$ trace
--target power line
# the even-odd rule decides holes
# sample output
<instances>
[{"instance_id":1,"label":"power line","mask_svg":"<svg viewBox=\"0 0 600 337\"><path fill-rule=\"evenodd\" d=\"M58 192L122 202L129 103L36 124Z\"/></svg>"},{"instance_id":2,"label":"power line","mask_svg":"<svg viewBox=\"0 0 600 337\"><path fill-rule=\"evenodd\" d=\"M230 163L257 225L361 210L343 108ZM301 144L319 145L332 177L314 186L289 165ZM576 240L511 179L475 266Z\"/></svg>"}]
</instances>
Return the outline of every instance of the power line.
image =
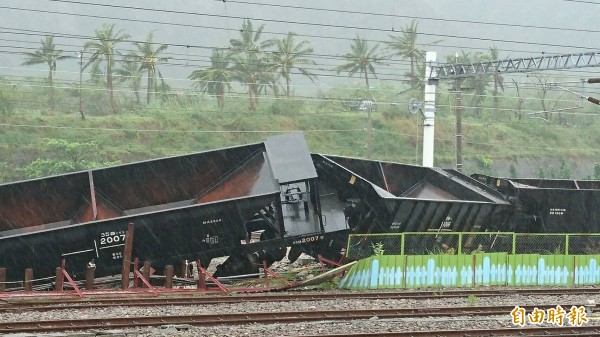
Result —
<instances>
[{"instance_id":1,"label":"power line","mask_svg":"<svg viewBox=\"0 0 600 337\"><path fill-rule=\"evenodd\" d=\"M225 28L188 24L168 22L115 17L87 14L63 12L37 9L31 9L6 6L0 6L0 8L21 11L25 11L73 16L96 18L100 19L123 20L137 22L169 25L176 26L213 29L224 30L229 30ZM478 37L443 34L422 33L418 33L427 36L452 38L473 40L499 42L551 47L565 47L593 50L596 48L568 45L563 45L548 43L519 41L515 40L506 40ZM320 23L271 19L254 18L253 20L265 22L315 26L322 27L348 29L359 29L365 31L396 33L390 29L377 28ZM217 14L197 13L168 10L160 10L161 12L223 18L246 19L246 17L238 16L228 16ZM115 5L105 5L112 7L126 9L130 9L149 10L141 7ZM284 33L263 31L265 33L281 35ZM104 6L99 4L89 4L93 5Z\"/></svg>"},{"instance_id":2,"label":"power line","mask_svg":"<svg viewBox=\"0 0 600 337\"><path fill-rule=\"evenodd\" d=\"M581 32L589 32L593 33L600 32L600 30L581 29L562 27L532 25L514 24L493 22L466 20L440 18L420 16L415 16L392 14L369 12L362 12L339 9L330 9L311 7L298 6L267 3L255 3L243 1L231 0L227 0L228 3L236 3L252 5L296 9L332 12L337 14L342 13L383 17L398 18L404 18L418 20L426 20L446 22L465 23L470 24L487 25L518 28L529 28L553 30ZM64 2L74 2L76 1L58 0L51 0L49 1ZM586 2L584 1L576 1L579 2ZM398 32L393 29L392 31ZM215 0L220 2L221 0Z\"/></svg>"}]
</instances>

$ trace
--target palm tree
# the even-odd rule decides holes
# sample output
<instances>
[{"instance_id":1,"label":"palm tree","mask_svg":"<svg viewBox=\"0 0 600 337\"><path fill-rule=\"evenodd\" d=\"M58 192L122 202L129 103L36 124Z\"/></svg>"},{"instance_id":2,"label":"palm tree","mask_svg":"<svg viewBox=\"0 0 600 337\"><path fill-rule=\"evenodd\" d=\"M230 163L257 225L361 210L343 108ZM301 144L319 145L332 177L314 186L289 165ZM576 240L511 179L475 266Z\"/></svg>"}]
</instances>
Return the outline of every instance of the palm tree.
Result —
<instances>
[{"instance_id":1,"label":"palm tree","mask_svg":"<svg viewBox=\"0 0 600 337\"><path fill-rule=\"evenodd\" d=\"M391 56L398 56L404 59L410 59L410 77L411 87L414 88L418 85L419 80L416 74L416 64L425 61L425 52L418 47L417 43L418 31L417 33L418 23L413 19L409 25L401 29L402 34L398 36L392 35L389 36L391 40L385 42L387 46L392 52Z\"/></svg>"},{"instance_id":2,"label":"palm tree","mask_svg":"<svg viewBox=\"0 0 600 337\"><path fill-rule=\"evenodd\" d=\"M231 89L232 71L230 67L231 59L230 55L222 50L216 48L212 50L211 67L201 70L194 70L188 78L197 82L193 85L203 92L213 95L217 98L218 106L223 111L224 107L225 90L230 91Z\"/></svg>"},{"instance_id":3,"label":"palm tree","mask_svg":"<svg viewBox=\"0 0 600 337\"><path fill-rule=\"evenodd\" d=\"M57 61L73 57L62 55L63 50L57 50L53 40L53 36L48 35L43 39L41 41L42 45L38 51L24 53L26 59L21 65L33 65L46 63L49 67L48 80L48 85L50 89L50 96L49 100L51 111L54 111L55 106L54 103L54 95L53 76L56 70L56 65Z\"/></svg>"},{"instance_id":4,"label":"palm tree","mask_svg":"<svg viewBox=\"0 0 600 337\"><path fill-rule=\"evenodd\" d=\"M261 40L261 37L264 25L259 26L255 31L251 21L247 19L243 22L240 34L240 39L231 39L230 44L232 51L232 55L234 75L233 78L248 87L248 92L250 107L255 112L256 108L258 89L257 84L262 74L268 66L268 62L263 57L262 52L274 44L273 40Z\"/></svg>"},{"instance_id":5,"label":"palm tree","mask_svg":"<svg viewBox=\"0 0 600 337\"><path fill-rule=\"evenodd\" d=\"M115 70L115 73L120 76L120 82L130 82L132 90L134 92L137 104L140 105L140 97L141 81L143 74L142 69L137 62L128 57L123 63L123 67Z\"/></svg>"},{"instance_id":6,"label":"palm tree","mask_svg":"<svg viewBox=\"0 0 600 337\"><path fill-rule=\"evenodd\" d=\"M278 39L274 40L276 50L273 53L271 58L275 71L279 72L282 77L286 79L286 89L287 97L291 98L290 86L291 80L290 75L293 69L297 69L301 74L309 78L314 84L315 76L302 66L305 65L314 65L317 63L305 57L313 52L313 48L309 46L309 41L303 41L297 44L294 43L294 39L295 33L288 32L287 36L278 41Z\"/></svg>"},{"instance_id":7,"label":"palm tree","mask_svg":"<svg viewBox=\"0 0 600 337\"><path fill-rule=\"evenodd\" d=\"M368 74L371 73L376 79L376 74L374 65L383 65L383 58L377 54L378 44L369 49L367 41L357 36L353 41L351 47L351 51L343 56L348 62L336 68L338 74L342 72L348 72L350 77L357 73L364 76L367 89L370 89Z\"/></svg>"},{"instance_id":8,"label":"palm tree","mask_svg":"<svg viewBox=\"0 0 600 337\"><path fill-rule=\"evenodd\" d=\"M153 32L149 32L146 41L143 43L135 42L134 44L137 48L139 53L132 52L132 57L140 63L140 68L145 70L147 73L147 104L150 104L151 96L153 91L153 87L156 83L156 74L163 81L162 75L157 67L157 63L162 62L167 62L170 57L163 57L159 56L160 53L167 49L168 46L164 44L159 45L156 49L154 49Z\"/></svg>"},{"instance_id":9,"label":"palm tree","mask_svg":"<svg viewBox=\"0 0 600 337\"><path fill-rule=\"evenodd\" d=\"M112 70L115 64L115 55L120 54L116 48L117 44L129 38L129 34L122 33L122 30L115 33L114 28L115 24L105 24L99 29L95 30L96 37L95 40L86 42L84 46L85 50L92 49L92 55L84 67L85 68L91 64L98 64L104 60L106 61L106 73L107 87L109 94L109 98L112 112L116 113L117 110L114 102L113 91L113 72Z\"/></svg>"}]
</instances>

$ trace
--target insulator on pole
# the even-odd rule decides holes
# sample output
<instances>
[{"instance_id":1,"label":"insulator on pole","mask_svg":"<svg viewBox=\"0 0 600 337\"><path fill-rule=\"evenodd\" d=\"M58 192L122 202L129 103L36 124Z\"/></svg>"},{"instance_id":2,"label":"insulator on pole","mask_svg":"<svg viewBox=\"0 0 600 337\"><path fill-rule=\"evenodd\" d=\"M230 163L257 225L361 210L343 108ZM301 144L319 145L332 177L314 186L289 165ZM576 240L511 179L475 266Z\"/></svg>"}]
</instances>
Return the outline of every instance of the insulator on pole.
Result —
<instances>
[{"instance_id":1,"label":"insulator on pole","mask_svg":"<svg viewBox=\"0 0 600 337\"><path fill-rule=\"evenodd\" d=\"M588 97L587 100L592 103L599 105L600 105L600 100L592 97Z\"/></svg>"}]
</instances>

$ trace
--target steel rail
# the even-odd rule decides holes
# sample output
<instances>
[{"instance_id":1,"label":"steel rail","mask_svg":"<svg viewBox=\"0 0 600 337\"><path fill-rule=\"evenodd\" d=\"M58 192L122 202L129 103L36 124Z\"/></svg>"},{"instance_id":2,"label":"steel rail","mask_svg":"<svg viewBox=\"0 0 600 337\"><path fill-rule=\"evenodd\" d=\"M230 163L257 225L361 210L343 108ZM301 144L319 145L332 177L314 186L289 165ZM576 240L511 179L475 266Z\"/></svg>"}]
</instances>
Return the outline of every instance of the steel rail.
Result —
<instances>
[{"instance_id":1,"label":"steel rail","mask_svg":"<svg viewBox=\"0 0 600 337\"><path fill-rule=\"evenodd\" d=\"M166 297L132 297L83 299L67 298L61 298L43 299L31 298L15 300L6 300L0 303L0 312L14 311L19 310L40 311L128 306L134 306L138 307L162 305L176 305L180 306L195 305L224 304L251 302L278 302L301 301L355 299L434 299L466 297L470 295L481 297L488 297L514 295L529 295L548 296L571 295L587 295L600 294L600 289L594 288L572 288L558 289L536 288L530 289L524 288L522 289L504 289L486 290L481 289L455 290L415 291L392 291L388 292L374 291L338 293L321 293L317 292L276 294L244 295L215 295L205 296L201 293L187 293L185 298L179 294Z\"/></svg>"},{"instance_id":2,"label":"steel rail","mask_svg":"<svg viewBox=\"0 0 600 337\"><path fill-rule=\"evenodd\" d=\"M214 326L228 324L240 324L261 323L265 324L278 323L291 323L311 321L337 321L378 318L378 319L411 318L456 316L487 316L506 315L507 319L514 306L469 306L465 307L402 308L394 309L377 309L306 311L282 312L236 313L160 316L120 317L108 318L56 320L50 321L24 321L4 322L0 323L0 333L14 333L53 332L109 328L126 328L148 326L157 326L169 324L187 324L197 326ZM542 305L520 306L526 310L555 308L556 305ZM563 308L570 308L570 305L563 305Z\"/></svg>"},{"instance_id":3,"label":"steel rail","mask_svg":"<svg viewBox=\"0 0 600 337\"><path fill-rule=\"evenodd\" d=\"M341 337L343 336L350 337L429 337L433 336L438 337L488 337L492 336L496 337L511 336L509 337L520 336L533 336L554 337L577 336L600 336L600 326L596 326L584 325L585 326L541 327L507 328L495 329L476 329L454 330L441 330L419 331L397 332L358 333L307 335L303 333L302 337ZM288 334L283 336L290 337L295 335Z\"/></svg>"}]
</instances>

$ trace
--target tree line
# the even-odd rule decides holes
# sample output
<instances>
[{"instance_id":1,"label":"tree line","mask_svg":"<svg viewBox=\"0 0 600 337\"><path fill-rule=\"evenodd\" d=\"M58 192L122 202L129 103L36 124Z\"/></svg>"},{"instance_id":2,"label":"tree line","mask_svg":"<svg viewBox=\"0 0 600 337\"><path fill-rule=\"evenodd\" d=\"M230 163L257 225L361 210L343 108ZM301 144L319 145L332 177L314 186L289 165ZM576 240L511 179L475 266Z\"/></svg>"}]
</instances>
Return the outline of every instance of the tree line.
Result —
<instances>
[{"instance_id":1,"label":"tree line","mask_svg":"<svg viewBox=\"0 0 600 337\"><path fill-rule=\"evenodd\" d=\"M255 28L251 20L244 20L238 37L230 40L226 48L213 48L209 66L192 71L188 78L194 82L193 87L203 93L214 96L220 109L224 108L226 94L232 90L231 84L237 82L247 88L249 109L255 112L259 96L271 93L278 98L282 87L286 97L292 97L292 75L299 75L315 82L318 76L310 69L317 64L312 58L314 51L308 40L298 41L298 36L291 31L279 39L263 39L264 24ZM160 64L167 63L171 58L165 55L168 45L154 42L153 32L148 33L145 42L132 42L132 48L125 50L121 49L122 44L128 41L130 35L115 29L115 24L105 24L95 31L95 37L84 44L80 57L86 52L91 54L81 70L91 68L92 77L104 77L110 108L113 113L119 112L114 97L114 81L126 82L132 89L139 105L143 77L146 76L146 103L150 104L153 94L159 89L164 90L169 88L159 69ZM405 74L412 90L422 86L421 76L423 72L425 52L417 42L418 34L418 23L414 20L395 35L389 35L389 40L384 42L384 49L377 43L373 44L357 35L352 41L348 52L340 56L343 63L333 69L339 74L343 73L351 77L356 75L364 79L366 90L370 88L369 79L377 77L377 67L385 65L387 60L396 57L410 62L409 71ZM53 80L57 67L57 62L74 57L65 55L63 50L57 49L52 34L41 40L41 47L34 52L26 52L23 65L48 64L49 107L54 110L54 87ZM503 90L503 78L499 75L486 75L458 81L454 85L472 92L476 107L480 105L489 83L493 81L494 104L499 90ZM447 62L452 63L498 59L498 50L493 46L488 54L482 53L469 54L464 52L459 56L449 56Z\"/></svg>"}]
</instances>

